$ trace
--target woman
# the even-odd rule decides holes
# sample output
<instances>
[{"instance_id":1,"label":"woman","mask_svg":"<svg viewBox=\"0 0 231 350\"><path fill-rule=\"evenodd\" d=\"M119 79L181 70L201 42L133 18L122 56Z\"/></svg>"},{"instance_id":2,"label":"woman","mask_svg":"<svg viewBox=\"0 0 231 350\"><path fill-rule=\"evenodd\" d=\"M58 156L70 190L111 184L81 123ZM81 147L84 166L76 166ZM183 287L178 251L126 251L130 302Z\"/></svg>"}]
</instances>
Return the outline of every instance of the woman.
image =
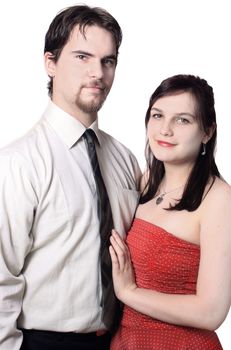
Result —
<instances>
[{"instance_id":1,"label":"woman","mask_svg":"<svg viewBox=\"0 0 231 350\"><path fill-rule=\"evenodd\" d=\"M123 316L120 327L113 339L111 349L150 350L223 349L214 330L219 327L227 315L231 300L231 188L221 177L214 159L214 152L216 141L216 118L213 91L206 81L191 75L177 75L164 80L152 94L146 116L147 139L147 160L148 170L143 177L143 191L133 224L128 234L126 245L115 231L112 233L110 250L113 266L113 279L116 296L125 304Z\"/></svg>"}]
</instances>

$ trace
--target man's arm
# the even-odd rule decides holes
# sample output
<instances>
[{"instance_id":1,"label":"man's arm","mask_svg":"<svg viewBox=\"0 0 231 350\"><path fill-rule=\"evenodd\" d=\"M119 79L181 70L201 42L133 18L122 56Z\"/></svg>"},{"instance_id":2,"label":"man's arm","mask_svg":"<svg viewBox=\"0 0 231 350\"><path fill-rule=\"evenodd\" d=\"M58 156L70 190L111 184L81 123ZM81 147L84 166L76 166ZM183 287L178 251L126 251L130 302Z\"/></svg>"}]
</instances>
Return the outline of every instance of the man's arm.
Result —
<instances>
[{"instance_id":1,"label":"man's arm","mask_svg":"<svg viewBox=\"0 0 231 350\"><path fill-rule=\"evenodd\" d=\"M25 259L32 245L32 238L30 234L33 223L33 218L37 200L30 178L29 172L23 159L18 156L1 155L0 158L0 346L1 350L19 350L22 342L22 334L17 328L17 320L21 311L25 282L22 272Z\"/></svg>"}]
</instances>

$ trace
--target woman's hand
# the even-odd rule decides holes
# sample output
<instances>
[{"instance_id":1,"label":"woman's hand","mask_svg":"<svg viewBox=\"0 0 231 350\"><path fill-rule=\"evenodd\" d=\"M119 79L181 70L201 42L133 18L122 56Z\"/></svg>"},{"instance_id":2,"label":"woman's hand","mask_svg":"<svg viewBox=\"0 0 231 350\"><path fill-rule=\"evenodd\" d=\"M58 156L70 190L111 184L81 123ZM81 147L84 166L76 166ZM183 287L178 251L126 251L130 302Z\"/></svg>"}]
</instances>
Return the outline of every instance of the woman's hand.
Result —
<instances>
[{"instance_id":1,"label":"woman's hand","mask_svg":"<svg viewBox=\"0 0 231 350\"><path fill-rule=\"evenodd\" d=\"M113 281L115 293L118 299L119 299L126 304L127 295L129 291L133 291L137 288L134 275L133 267L131 262L129 250L127 246L115 230L112 230L112 235L110 238L111 245L109 249L112 261L112 271Z\"/></svg>"}]
</instances>

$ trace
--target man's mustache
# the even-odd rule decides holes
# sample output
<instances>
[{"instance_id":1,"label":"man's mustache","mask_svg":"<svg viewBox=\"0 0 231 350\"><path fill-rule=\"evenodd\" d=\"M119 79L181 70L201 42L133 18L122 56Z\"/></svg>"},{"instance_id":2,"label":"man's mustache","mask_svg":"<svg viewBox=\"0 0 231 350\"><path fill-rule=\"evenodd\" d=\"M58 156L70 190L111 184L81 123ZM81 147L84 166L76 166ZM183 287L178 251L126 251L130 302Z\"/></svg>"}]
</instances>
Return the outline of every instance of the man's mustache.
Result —
<instances>
[{"instance_id":1,"label":"man's mustache","mask_svg":"<svg viewBox=\"0 0 231 350\"><path fill-rule=\"evenodd\" d=\"M84 85L84 87L89 88L98 88L102 90L105 90L106 86L100 81L98 80L94 80L96 81L91 81L91 83Z\"/></svg>"}]
</instances>

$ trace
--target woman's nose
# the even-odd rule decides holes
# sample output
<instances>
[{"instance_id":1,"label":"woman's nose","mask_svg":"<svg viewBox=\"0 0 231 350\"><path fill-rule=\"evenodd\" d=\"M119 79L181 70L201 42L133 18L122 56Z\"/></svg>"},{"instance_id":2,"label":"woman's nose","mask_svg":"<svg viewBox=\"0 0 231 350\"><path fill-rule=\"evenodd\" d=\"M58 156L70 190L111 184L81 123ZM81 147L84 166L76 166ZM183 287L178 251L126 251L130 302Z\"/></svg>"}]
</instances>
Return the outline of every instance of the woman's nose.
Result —
<instances>
[{"instance_id":1,"label":"woman's nose","mask_svg":"<svg viewBox=\"0 0 231 350\"><path fill-rule=\"evenodd\" d=\"M164 121L161 127L160 131L161 135L166 136L171 136L173 135L173 131L171 125L171 123L167 121Z\"/></svg>"}]
</instances>

